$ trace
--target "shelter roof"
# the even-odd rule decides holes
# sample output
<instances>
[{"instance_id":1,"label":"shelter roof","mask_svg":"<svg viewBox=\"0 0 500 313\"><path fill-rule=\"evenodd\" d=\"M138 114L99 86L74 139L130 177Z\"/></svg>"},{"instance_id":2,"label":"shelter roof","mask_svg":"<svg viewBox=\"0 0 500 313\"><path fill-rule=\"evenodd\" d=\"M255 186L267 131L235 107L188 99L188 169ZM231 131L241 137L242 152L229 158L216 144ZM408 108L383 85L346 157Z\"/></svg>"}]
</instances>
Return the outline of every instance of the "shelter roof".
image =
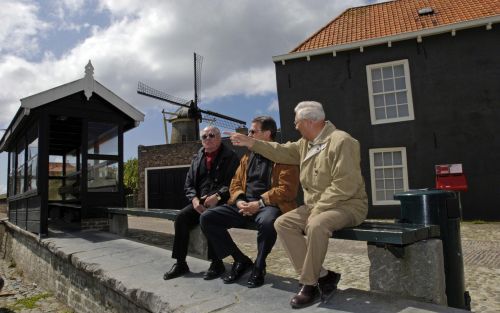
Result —
<instances>
[{"instance_id":1,"label":"shelter roof","mask_svg":"<svg viewBox=\"0 0 500 313\"><path fill-rule=\"evenodd\" d=\"M0 142L0 151L3 151L6 142L14 131L29 114L32 109L42 106L54 101L79 92L83 91L88 101L94 92L127 116L135 121L135 126L138 126L140 122L144 121L144 114L138 110L94 79L93 74L94 69L90 60L85 67L85 76L82 78L30 96L21 99L21 106L5 132Z\"/></svg>"}]
</instances>

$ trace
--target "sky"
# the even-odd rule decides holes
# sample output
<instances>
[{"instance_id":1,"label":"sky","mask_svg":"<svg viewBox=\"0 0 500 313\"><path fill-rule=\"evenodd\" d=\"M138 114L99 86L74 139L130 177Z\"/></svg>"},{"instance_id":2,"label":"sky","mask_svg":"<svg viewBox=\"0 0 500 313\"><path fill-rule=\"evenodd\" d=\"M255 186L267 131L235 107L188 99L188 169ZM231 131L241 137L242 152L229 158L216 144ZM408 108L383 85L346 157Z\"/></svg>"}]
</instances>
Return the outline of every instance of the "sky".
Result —
<instances>
[{"instance_id":1,"label":"sky","mask_svg":"<svg viewBox=\"0 0 500 313\"><path fill-rule=\"evenodd\" d=\"M124 139L125 160L137 157L137 145L155 145L165 143L161 110L173 111L178 108L166 103L136 94L137 82L141 81L155 88L188 100L193 98L193 51L204 57L201 78L201 95L200 108L226 114L247 122L247 127L255 115L270 115L279 122L279 114L274 67L272 56L286 54L346 9L382 1L368 0L283 0L277 1L255 0L47 0L40 1L19 0L1 0L0 22L0 129L6 129L20 106L20 99L84 77L84 66L90 59L94 67L94 78L109 89L145 114L145 120L140 126L126 133ZM7 155L3 152L0 156L0 194L6 193Z\"/></svg>"}]
</instances>

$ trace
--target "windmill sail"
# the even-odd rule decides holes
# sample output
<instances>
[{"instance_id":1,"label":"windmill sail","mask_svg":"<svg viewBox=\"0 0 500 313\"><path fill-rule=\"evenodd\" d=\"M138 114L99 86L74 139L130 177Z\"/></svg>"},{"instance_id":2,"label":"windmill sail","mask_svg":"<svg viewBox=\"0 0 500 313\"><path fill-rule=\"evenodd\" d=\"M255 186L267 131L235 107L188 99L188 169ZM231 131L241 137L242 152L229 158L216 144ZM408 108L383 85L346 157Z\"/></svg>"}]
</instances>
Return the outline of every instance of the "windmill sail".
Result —
<instances>
[{"instance_id":1,"label":"windmill sail","mask_svg":"<svg viewBox=\"0 0 500 313\"><path fill-rule=\"evenodd\" d=\"M194 53L194 100L186 100L166 93L149 86L141 82L138 82L138 86L137 93L146 96L173 104L179 106L189 108L189 112L188 116L194 120L195 124L195 138L199 141L199 122L206 122L207 124L217 126L221 128L234 130L245 127L246 122L220 113L201 109L198 106L201 96L201 73L203 58L201 55Z\"/></svg>"}]
</instances>

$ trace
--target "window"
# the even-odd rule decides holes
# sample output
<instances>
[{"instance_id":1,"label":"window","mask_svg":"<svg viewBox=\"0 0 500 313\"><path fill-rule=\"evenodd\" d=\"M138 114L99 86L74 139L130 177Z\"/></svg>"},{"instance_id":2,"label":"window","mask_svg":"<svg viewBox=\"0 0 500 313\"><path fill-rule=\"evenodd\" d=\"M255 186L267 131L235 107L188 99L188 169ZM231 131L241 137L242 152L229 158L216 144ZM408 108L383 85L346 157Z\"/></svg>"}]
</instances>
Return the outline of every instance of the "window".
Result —
<instances>
[{"instance_id":1,"label":"window","mask_svg":"<svg viewBox=\"0 0 500 313\"><path fill-rule=\"evenodd\" d=\"M105 155L118 155L118 127L113 124L92 122L88 122L88 154Z\"/></svg>"},{"instance_id":2,"label":"window","mask_svg":"<svg viewBox=\"0 0 500 313\"><path fill-rule=\"evenodd\" d=\"M369 149L370 159L370 163L372 198L373 205L395 205L399 204L399 201L393 199L394 193L408 190L408 180L406 156L406 148L402 147L395 148Z\"/></svg>"},{"instance_id":3,"label":"window","mask_svg":"<svg viewBox=\"0 0 500 313\"><path fill-rule=\"evenodd\" d=\"M16 165L16 153L12 151L10 152L9 153L9 162L10 166L9 173L9 188L8 193L9 197L14 195L15 193L15 189Z\"/></svg>"},{"instance_id":4,"label":"window","mask_svg":"<svg viewBox=\"0 0 500 313\"><path fill-rule=\"evenodd\" d=\"M28 146L28 151L27 149L28 154L27 167L27 190L33 190L37 189L37 175L38 153L38 138L35 138Z\"/></svg>"},{"instance_id":5,"label":"window","mask_svg":"<svg viewBox=\"0 0 500 313\"><path fill-rule=\"evenodd\" d=\"M25 179L25 150L24 146L25 144L23 140L18 146L17 160L16 165L17 165L16 176L15 180L16 182L15 194L20 194L24 192L25 184L24 185Z\"/></svg>"},{"instance_id":6,"label":"window","mask_svg":"<svg viewBox=\"0 0 500 313\"><path fill-rule=\"evenodd\" d=\"M118 192L118 162L113 160L88 160L88 192Z\"/></svg>"},{"instance_id":7,"label":"window","mask_svg":"<svg viewBox=\"0 0 500 313\"><path fill-rule=\"evenodd\" d=\"M412 96L408 60L401 60L392 62L369 65L366 66L371 120L372 124L379 124L405 121L414 119Z\"/></svg>"},{"instance_id":8,"label":"window","mask_svg":"<svg viewBox=\"0 0 500 313\"><path fill-rule=\"evenodd\" d=\"M49 155L49 170L48 193L48 200L63 200L63 198L59 191L63 185L64 173L63 169L64 163L63 156L57 155Z\"/></svg>"},{"instance_id":9,"label":"window","mask_svg":"<svg viewBox=\"0 0 500 313\"><path fill-rule=\"evenodd\" d=\"M88 192L119 192L119 160L119 130L118 126L114 124L95 122L88 122L88 129L87 186Z\"/></svg>"}]
</instances>

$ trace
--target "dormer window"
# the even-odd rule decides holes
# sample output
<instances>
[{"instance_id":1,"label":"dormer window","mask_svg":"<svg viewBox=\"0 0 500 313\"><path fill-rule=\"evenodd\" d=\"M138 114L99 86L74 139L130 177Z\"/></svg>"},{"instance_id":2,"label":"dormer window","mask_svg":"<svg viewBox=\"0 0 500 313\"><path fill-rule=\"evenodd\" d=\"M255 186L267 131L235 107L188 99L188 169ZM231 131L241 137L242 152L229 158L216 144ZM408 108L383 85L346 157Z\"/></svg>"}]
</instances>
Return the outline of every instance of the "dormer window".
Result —
<instances>
[{"instance_id":1,"label":"dormer window","mask_svg":"<svg viewBox=\"0 0 500 313\"><path fill-rule=\"evenodd\" d=\"M418 10L419 17L420 16L429 15L434 14L434 11L432 7L425 7Z\"/></svg>"}]
</instances>

